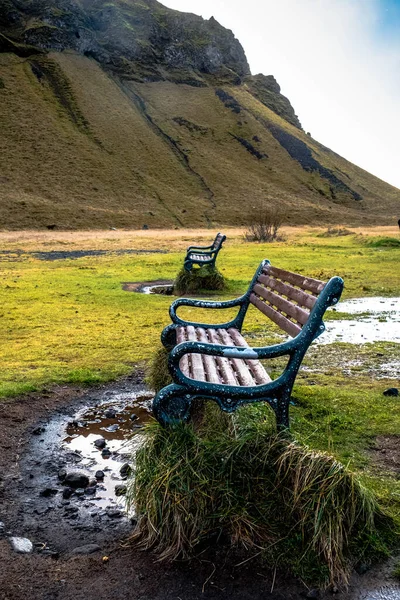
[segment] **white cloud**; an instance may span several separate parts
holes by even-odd
[[[378,0],[246,0],[174,0],[165,0],[163,4],[178,10],[200,14],[206,18],[213,16],[223,25],[231,29],[243,45],[253,73],[273,74],[292,103],[306,131],[310,131],[314,138],[361,167],[400,188],[400,120],[399,116],[400,82],[400,40],[393,35],[385,37],[379,28],[381,4]]]

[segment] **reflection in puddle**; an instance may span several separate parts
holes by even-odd
[[[89,497],[94,506],[101,508],[112,506],[116,508],[123,508],[125,503],[124,496],[117,496],[115,492],[116,485],[124,485],[124,478],[121,474],[121,468],[132,461],[132,456],[142,443],[141,429],[144,423],[148,421],[150,417],[152,395],[145,393],[134,395],[130,393],[119,393],[119,394],[101,402],[95,406],[81,410],[67,426],[67,435],[63,441],[64,448],[70,452],[74,462],[79,469],[83,467],[85,472],[93,481],[97,471],[104,471],[104,478],[98,478],[95,494]],[[100,447],[95,447],[96,440]],[[105,441],[99,443],[101,439]]]
[[[359,315],[357,318],[331,321],[325,321],[326,331],[317,341],[317,343],[324,344],[330,344],[336,342],[343,342],[355,344],[361,344],[382,341],[400,343],[400,298],[386,298],[377,297],[373,298],[364,298],[351,300],[339,303],[334,310],[338,313],[343,313]]]

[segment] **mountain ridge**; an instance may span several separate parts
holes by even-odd
[[[334,222],[389,222],[400,208],[400,192],[342,158],[305,134],[292,106],[273,76],[251,75],[244,50],[233,34],[215,21],[168,9],[155,0],[81,0],[5,0],[0,10],[0,150],[3,157],[0,174],[0,216],[4,227],[12,228],[57,226],[61,228],[190,226],[243,223],[251,210],[258,210],[263,203],[281,203],[291,223]]]

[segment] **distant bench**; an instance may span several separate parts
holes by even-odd
[[[268,260],[264,260],[257,270],[246,293],[238,299],[222,302],[213,302],[179,298],[170,306],[170,315],[173,323],[165,328],[161,336],[164,346],[170,350],[168,366],[174,382],[158,392],[153,403],[154,415],[163,426],[182,420],[189,420],[192,401],[198,398],[214,400],[225,412],[232,412],[241,405],[258,401],[267,401],[274,411],[278,429],[289,428],[289,405],[292,389],[303,358],[312,341],[326,330],[322,320],[328,307],[339,301],[344,285],[341,277],[333,277],[327,283],[272,266]],[[259,310],[294,339],[279,344],[256,348],[250,347],[240,332],[250,303]],[[181,306],[217,309],[239,307],[237,316],[230,322],[214,325],[185,321],[179,318],[175,312]],[[275,358],[288,355],[288,362],[281,375],[274,380],[270,378],[260,360]]]
[[[194,264],[197,264],[201,266],[206,265],[210,265],[214,267],[218,254],[222,247],[223,243],[226,239],[225,235],[218,233],[215,238],[213,243],[209,246],[204,247],[198,246],[191,246],[187,249],[187,253],[184,262],[184,267],[186,271],[191,271]]]

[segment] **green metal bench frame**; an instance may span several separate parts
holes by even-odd
[[[223,411],[230,413],[243,404],[264,401],[268,402],[275,413],[278,429],[289,428],[289,406],[292,389],[303,358],[310,345],[325,329],[322,319],[328,307],[336,304],[339,300],[345,283],[340,277],[333,277],[326,283],[272,267],[268,260],[264,260],[257,270],[246,293],[235,300],[216,302],[187,299],[178,299],[170,306],[170,315],[173,323],[166,327],[161,334],[162,344],[170,350],[168,364],[174,383],[165,387],[157,393],[153,403],[153,412],[158,421],[165,426],[190,419],[191,404],[196,398],[215,400]],[[222,384],[194,380],[183,373],[180,366],[180,361],[184,355],[194,353],[228,358],[251,359],[270,359],[282,356],[288,356],[288,363],[282,374],[276,379],[265,384],[248,387]],[[180,326],[191,326],[212,329],[222,329],[235,328],[240,332],[250,303],[259,308],[277,323],[283,319],[286,329],[294,338],[279,344],[258,348],[230,346],[188,341],[176,345],[176,328]],[[307,320],[302,326],[293,322],[286,316],[269,306],[259,307],[260,280],[272,279],[268,276],[269,269],[271,273],[278,273],[274,286],[289,290],[289,295],[302,297],[309,304],[310,310]],[[228,323],[213,325],[184,321],[177,316],[176,311],[181,306],[197,307],[203,309],[223,309],[235,307],[239,309],[236,317]],[[286,278],[295,282],[292,286],[279,279],[280,273]],[[314,287],[314,295],[304,292]],[[295,303],[292,310],[299,309],[299,305]],[[303,278],[303,288],[297,287]],[[287,307],[289,297],[283,301]]]
[[[215,238],[213,243],[209,246],[201,247],[203,246],[192,246],[188,247],[186,256],[184,262],[184,267],[187,272],[191,271],[194,264],[198,264],[199,266],[210,265],[214,267],[218,255],[226,238],[225,234],[218,233]],[[196,255],[201,256],[201,258],[196,258]]]

